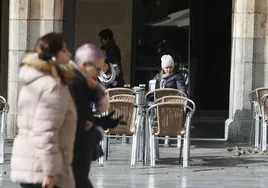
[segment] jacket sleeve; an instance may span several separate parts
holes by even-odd
[[[62,155],[59,148],[59,131],[60,127],[63,123],[66,112],[61,110],[62,102],[63,102],[59,86],[55,84],[53,86],[49,86],[45,87],[42,93],[38,102],[32,124],[32,134],[33,142],[38,149],[38,155],[42,163],[42,170],[44,175],[48,175],[52,176],[59,175],[62,171],[63,166],[63,162]]]
[[[77,124],[77,128],[76,133],[81,138],[86,135],[85,126],[85,122],[84,122],[91,113],[90,105],[88,102],[87,89],[81,81],[79,78],[75,79],[69,84],[69,89],[71,93],[75,103],[78,116]],[[85,116],[87,117],[84,117]]]
[[[116,48],[112,48],[114,49],[110,49],[106,50],[106,55],[109,62],[109,63],[116,64],[117,64],[119,69],[122,70],[121,59],[121,55],[119,47],[118,49]]]
[[[97,104],[98,104],[100,100],[104,97],[105,97],[105,92],[103,90],[100,85],[98,85],[94,88],[90,88],[89,86],[88,91],[88,95],[91,96],[91,101]]]
[[[187,93],[187,88],[186,90],[185,80],[182,74],[178,73],[176,79],[176,81],[177,89],[185,93],[186,95]]]
[[[115,50],[114,55],[117,63],[121,71],[122,71],[121,56],[121,52],[118,46],[117,48],[116,46]]]

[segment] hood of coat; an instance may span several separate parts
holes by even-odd
[[[37,79],[46,75],[50,75],[54,77],[58,77],[52,73],[53,65],[53,64],[43,60],[39,58],[37,53],[29,53],[24,56],[22,61],[21,64],[21,68],[19,74],[19,81],[23,84],[28,84],[36,80]],[[58,67],[66,80],[71,79],[74,77],[74,67],[70,64],[66,64],[62,65],[59,65]]]

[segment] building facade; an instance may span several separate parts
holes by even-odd
[[[131,59],[133,45],[133,21],[137,15],[133,14],[133,7],[138,3],[131,0],[10,0],[8,1],[2,1],[1,28],[1,69],[0,76],[1,80],[0,95],[7,97],[10,105],[10,111],[7,132],[8,137],[12,138],[14,134],[16,125],[15,121],[17,111],[16,107],[19,89],[18,77],[19,63],[24,53],[33,50],[35,41],[42,35],[52,31],[63,32],[68,36],[69,42],[69,47],[72,51],[80,45],[86,42],[90,42],[100,45],[98,33],[101,29],[107,28],[111,28],[114,32],[116,40],[121,49],[124,75],[127,82],[131,81]],[[251,108],[251,104],[248,97],[249,92],[258,87],[268,86],[268,81],[267,36],[267,20],[268,4],[266,0],[233,0],[232,13],[232,46],[229,101],[229,117],[225,123],[225,134],[224,139],[243,140],[249,137],[250,128],[252,116]]]

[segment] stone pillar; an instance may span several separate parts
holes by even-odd
[[[233,0],[233,17],[232,40],[232,59],[231,68],[230,91],[229,118],[226,122],[225,138],[234,141],[243,141],[249,139],[251,122],[252,119],[251,104],[249,100],[249,92],[258,87],[268,86],[268,58],[267,60],[268,50],[267,40],[268,28],[267,13],[268,9],[267,4],[268,4],[267,0]]]
[[[19,73],[19,64],[22,58],[26,51],[33,51],[36,40],[41,36],[47,33],[52,31],[61,32],[62,28],[63,10],[63,0],[10,0],[9,25],[9,35],[8,74],[8,102],[10,106],[10,112],[8,117],[7,138],[13,138],[16,131],[16,122],[17,106],[19,90],[18,71]]]

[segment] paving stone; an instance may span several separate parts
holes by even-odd
[[[234,147],[225,143],[201,142],[192,142],[190,167],[186,169],[182,168],[178,163],[179,150],[175,146],[167,148],[163,147],[160,148],[160,159],[156,161],[156,167],[152,168],[148,166],[143,166],[139,163],[134,167],[130,167],[131,148],[131,144],[122,144],[117,140],[112,140],[109,160],[105,162],[103,167],[100,167],[97,162],[94,162],[89,176],[95,187],[96,188],[134,188],[138,187],[143,188],[177,188],[175,187],[187,188],[266,188],[268,184],[268,160],[267,156],[258,154],[250,154],[240,157],[236,156],[234,152],[228,152],[226,148]],[[17,188],[19,186],[10,182],[9,178],[10,172],[10,168],[9,164],[10,160],[12,144],[9,144],[6,149],[5,164],[0,165],[0,186],[6,188]],[[246,150],[251,148],[242,146],[241,147]]]

